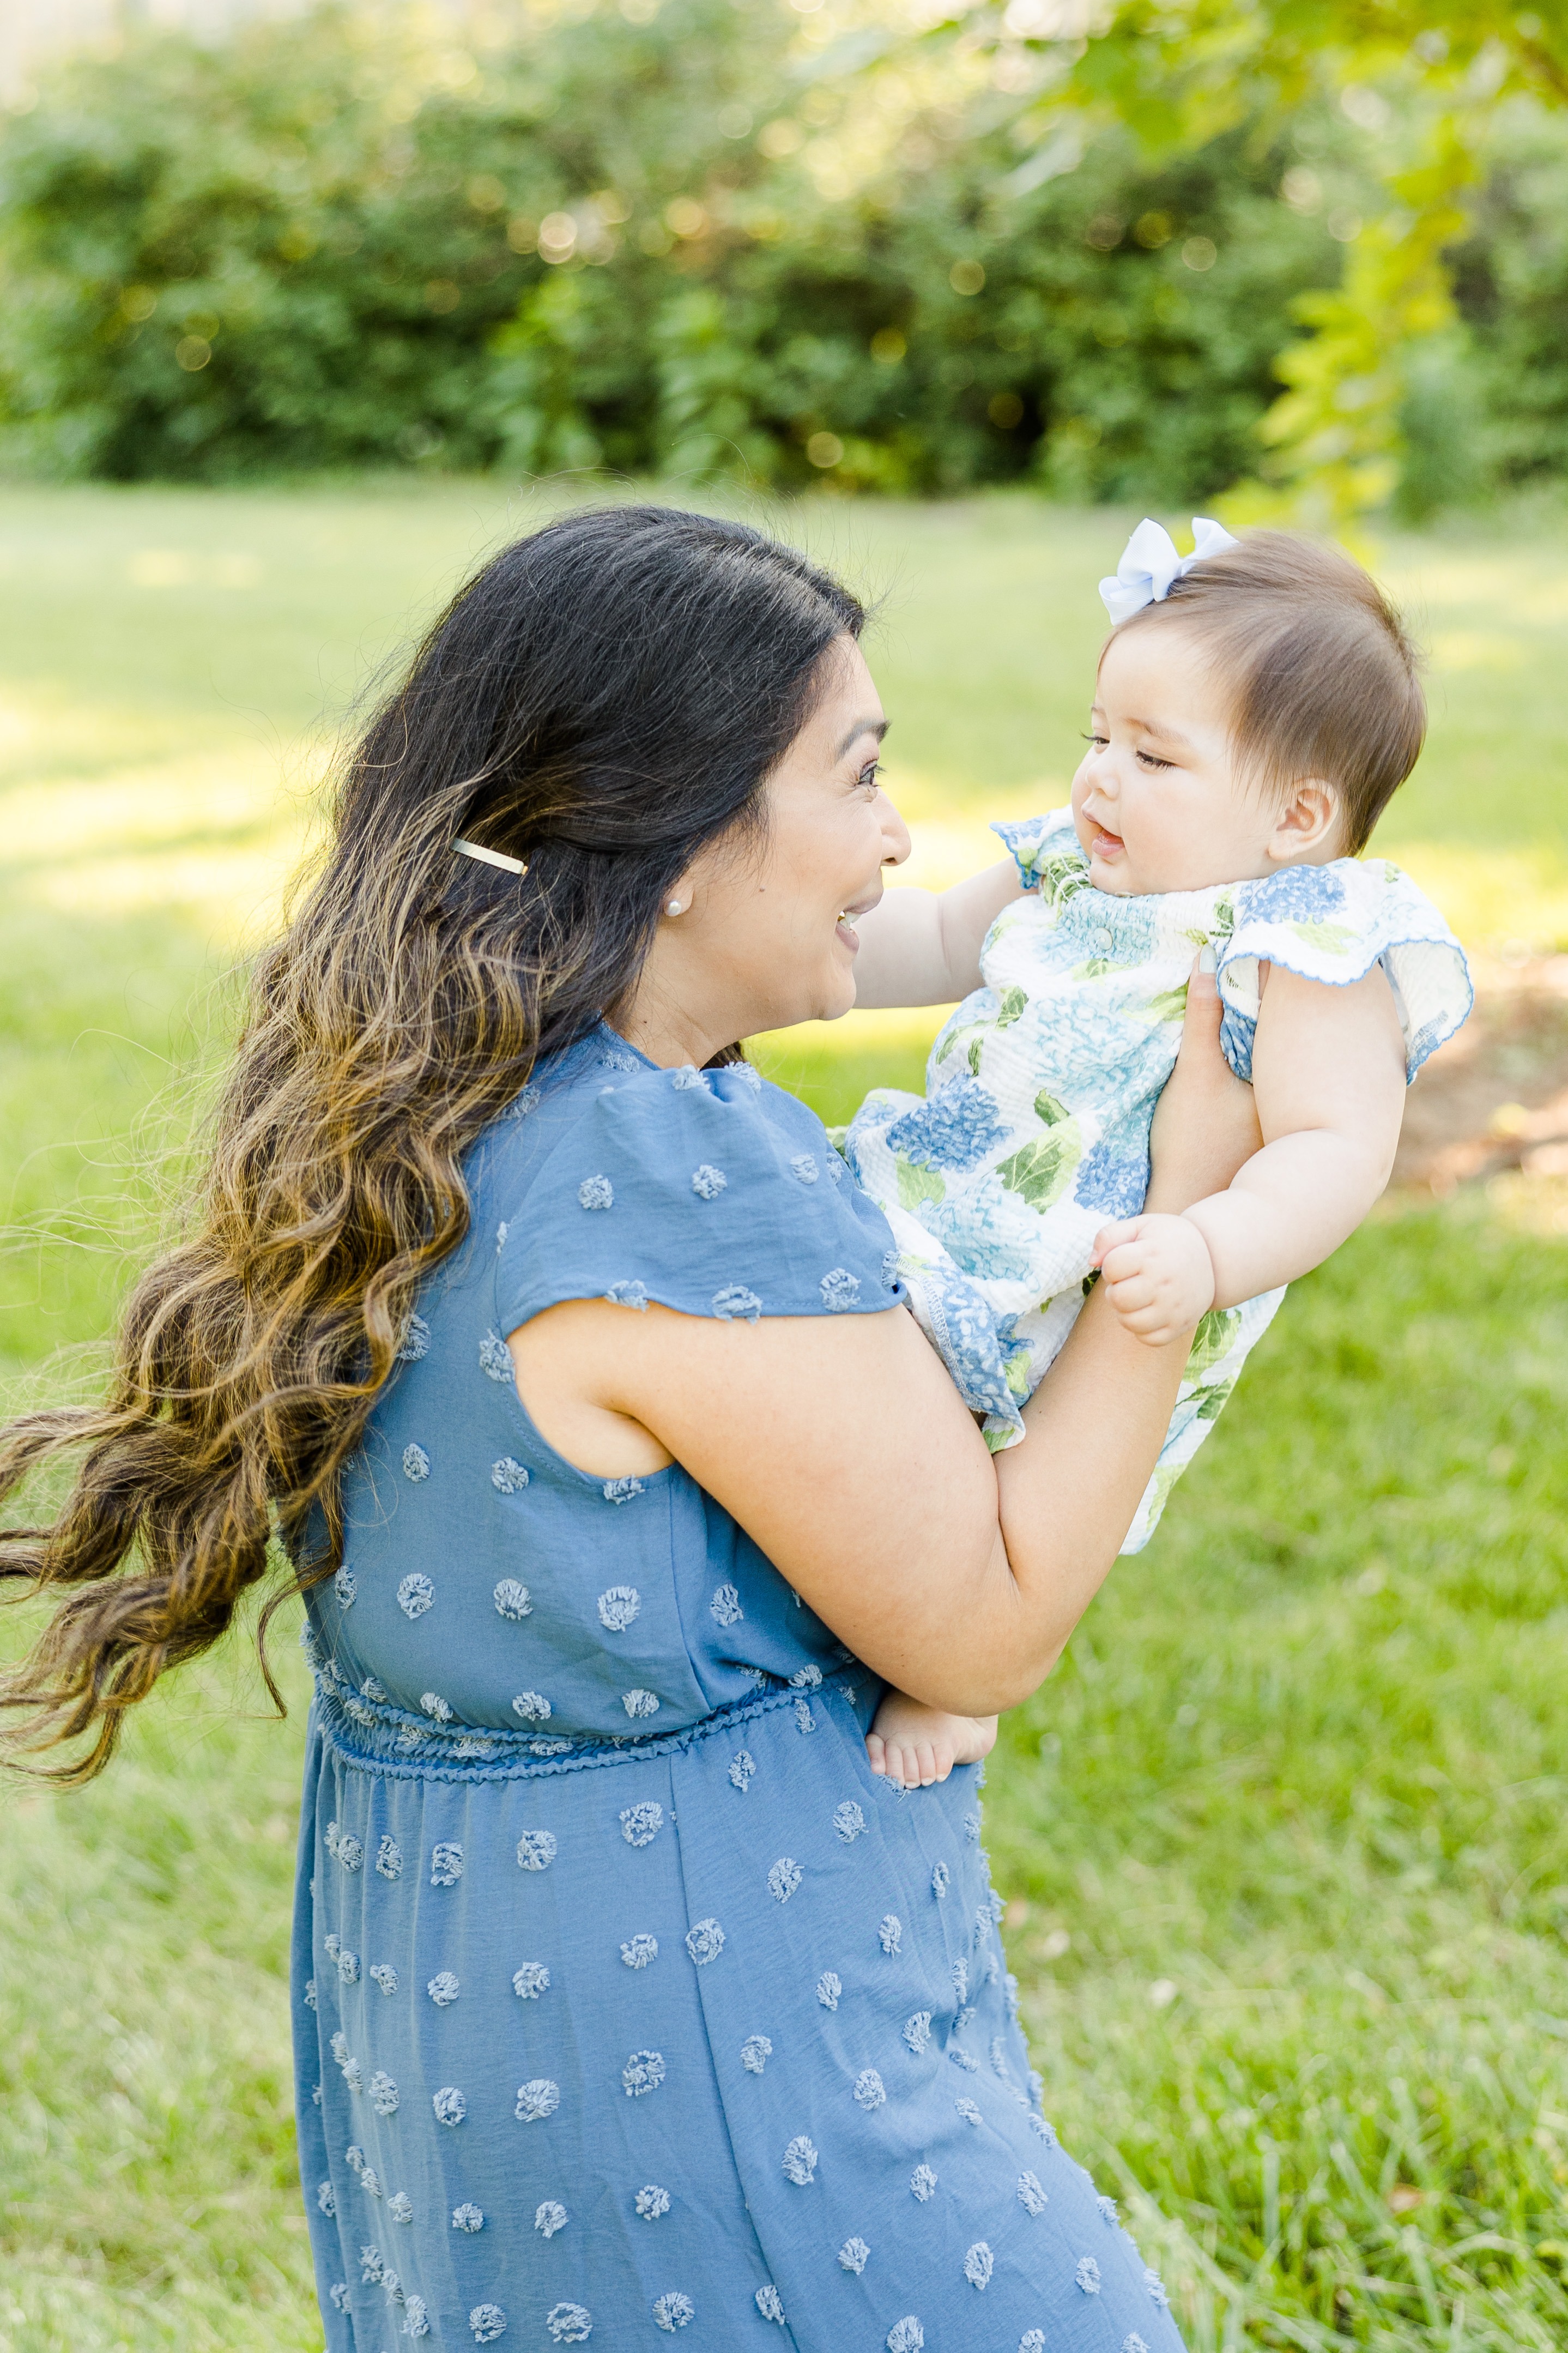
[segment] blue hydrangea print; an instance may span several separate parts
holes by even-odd
[[[998,1116],[995,1103],[989,1091],[974,1078],[964,1076],[947,1082],[924,1103],[897,1121],[887,1132],[887,1145],[913,1164],[939,1170],[967,1171],[977,1166],[1007,1140],[1007,1129]]]
[[[1331,917],[1344,906],[1346,894],[1343,883],[1330,867],[1298,866],[1286,868],[1262,880],[1241,884],[1237,894],[1237,928],[1245,922],[1283,923],[1297,920],[1314,920]]]
[[[1150,1165],[1146,1152],[1134,1156],[1108,1137],[1093,1147],[1085,1156],[1076,1176],[1076,1196],[1082,1207],[1103,1212],[1108,1218],[1119,1219],[1135,1217],[1142,1211],[1150,1178]]]

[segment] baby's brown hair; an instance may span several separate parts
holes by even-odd
[[[1338,551],[1280,532],[1258,531],[1174,579],[1164,601],[1150,604],[1121,624],[1115,636],[1163,620],[1183,626],[1204,644],[1232,698],[1230,733],[1241,763],[1266,788],[1284,793],[1297,782],[1315,776],[1340,794],[1347,855],[1362,850],[1392,795],[1413,769],[1423,744],[1427,716],[1416,651],[1395,608],[1363,569]]]

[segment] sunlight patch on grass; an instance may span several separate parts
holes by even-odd
[[[1387,850],[1438,905],[1465,944],[1484,953],[1553,953],[1568,947],[1568,859],[1563,849],[1543,841],[1509,849],[1412,840]]]
[[[318,779],[296,755],[297,781],[280,790],[277,757],[249,745],[78,780],[18,785],[5,798],[11,868],[19,893],[66,916],[200,909],[215,935],[230,942],[268,937],[277,927],[286,885],[300,861],[311,831]]]

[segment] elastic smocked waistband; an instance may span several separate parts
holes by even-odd
[[[868,1672],[855,1662],[816,1683],[778,1684],[752,1699],[733,1703],[689,1726],[655,1736],[559,1736],[434,1722],[352,1689],[328,1662],[316,1663],[314,1720],[324,1740],[345,1766],[384,1778],[472,1781],[524,1778],[644,1761],[683,1752],[764,1715],[793,1709],[800,1733],[816,1729],[816,1707],[828,1699],[842,1698],[853,1705]]]

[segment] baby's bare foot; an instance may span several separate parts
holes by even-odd
[[[947,1778],[955,1764],[978,1763],[990,1752],[996,1737],[997,1719],[961,1716],[930,1707],[891,1688],[883,1696],[866,1742],[872,1771],[908,1787],[929,1786]]]

